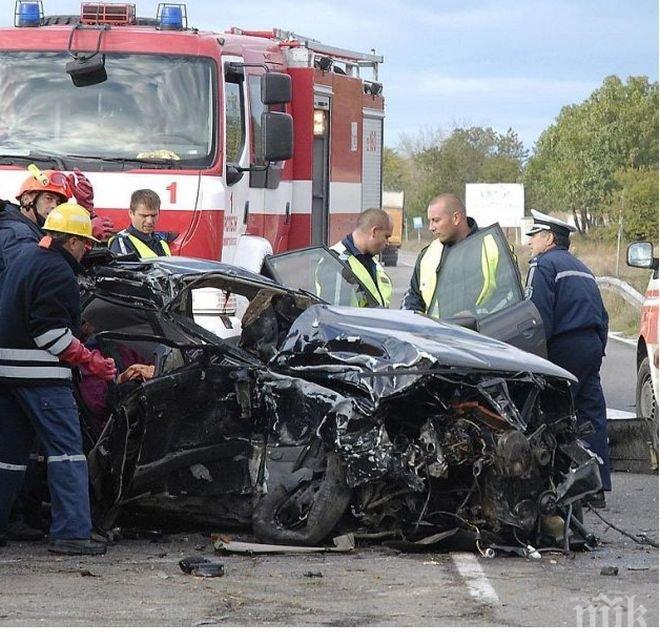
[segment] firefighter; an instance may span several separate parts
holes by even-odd
[[[429,227],[435,238],[431,244],[423,249],[418,256],[409,287],[402,300],[401,308],[426,313],[435,317],[442,317],[442,304],[439,299],[437,274],[440,270],[447,255],[455,246],[478,230],[475,220],[467,216],[464,204],[455,194],[445,193],[437,196],[430,202],[427,212]],[[470,299],[474,300],[474,308],[485,302],[495,293],[496,277],[499,260],[499,250],[492,236],[486,235],[476,253],[461,268],[463,274],[455,277],[465,282],[466,288],[471,289]]]
[[[341,260],[345,262],[355,276],[382,307],[389,307],[392,295],[392,283],[381,264],[376,258],[384,249],[393,233],[393,226],[389,214],[384,210],[377,208],[369,208],[361,213],[358,219],[356,228],[341,241],[331,247]]]
[[[76,337],[80,324],[80,294],[76,274],[80,269],[79,262],[94,241],[89,213],[78,204],[61,204],[51,211],[43,226],[45,235],[38,244],[26,245],[17,258],[6,269],[0,288],[0,386],[0,416],[3,420],[0,430],[0,533],[6,529],[12,503],[21,486],[27,466],[29,452],[36,431],[46,455],[52,517],[49,550],[56,553],[80,555],[105,553],[105,545],[90,540],[91,528],[87,465],[83,450],[78,411],[72,388],[72,367],[83,364],[90,372],[106,380],[112,380],[116,374],[114,361],[86,348]]]
[[[161,202],[158,194],[149,189],[140,189],[132,193],[130,202],[129,217],[131,224],[128,228],[121,231],[111,239],[109,244],[110,250],[119,255],[135,254],[141,259],[172,255],[168,243],[169,237],[167,233],[156,232],[157,223],[160,216],[160,208]]]
[[[578,382],[571,385],[579,425],[590,420],[595,432],[586,438],[587,445],[601,458],[600,472],[604,490],[611,491],[611,482],[606,427],[606,406],[599,374],[608,336],[608,317],[595,278],[589,269],[569,252],[569,235],[577,229],[562,221],[532,209],[534,224],[527,233],[532,256],[526,286],[526,295],[535,304],[543,319],[549,360],[574,374]],[[589,499],[593,506],[606,507],[603,491]]]
[[[23,245],[38,242],[43,236],[41,227],[47,216],[56,206],[65,202],[74,196],[78,204],[90,211],[93,211],[93,188],[87,177],[78,168],[69,174],[56,170],[41,171],[35,165],[29,176],[24,180],[16,196],[19,206],[4,201],[0,202],[0,274],[7,263],[19,252]],[[111,221],[95,216],[92,221],[94,236],[103,239],[108,237],[112,229]]]

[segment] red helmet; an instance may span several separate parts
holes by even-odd
[[[39,178],[31,173],[23,182],[16,197],[19,202],[22,195],[27,192],[48,192],[58,194],[63,197],[66,202],[72,195],[70,184],[66,174],[58,170],[46,170],[39,173]]]

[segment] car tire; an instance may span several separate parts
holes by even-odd
[[[637,417],[648,419],[651,443],[657,459],[658,449],[658,408],[654,393],[650,365],[648,356],[640,364],[638,370],[636,393],[636,403]]]
[[[338,455],[331,453],[327,455],[325,470],[320,479],[305,481],[292,490],[288,490],[282,485],[276,485],[260,498],[254,509],[252,521],[254,535],[260,542],[288,545],[314,546],[323,541],[333,529],[344,513],[352,496],[352,491],[346,483],[345,466]],[[288,504],[294,504],[296,495],[313,493],[313,501],[300,525],[287,525],[285,517]]]

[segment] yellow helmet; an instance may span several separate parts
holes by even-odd
[[[92,236],[92,227],[90,215],[88,211],[80,205],[71,203],[63,203],[54,208],[48,215],[42,228],[45,231],[59,232],[85,238],[97,242],[100,241]]]

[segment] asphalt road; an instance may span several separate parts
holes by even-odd
[[[43,544],[15,543],[0,549],[0,626],[478,626],[536,626],[619,625],[658,626],[658,550],[609,529],[588,511],[584,522],[603,542],[591,553],[544,552],[538,561],[503,555],[490,560],[472,553],[400,553],[388,547],[364,544],[349,554],[261,555],[214,555],[209,534],[187,533],[168,535],[156,542],[146,538],[118,541],[105,556],[82,558],[49,555]],[[614,473],[614,487],[602,516],[634,536],[643,533],[658,542],[658,477],[650,475]],[[226,569],[224,577],[205,579],[183,574],[177,564],[181,558],[193,555],[221,561]],[[609,566],[618,569],[615,576],[604,576],[601,571]]]
[[[636,363],[636,350],[634,346],[615,337],[610,337],[601,373],[601,378],[608,408],[631,413],[635,413]],[[409,284],[416,257],[416,253],[408,251],[400,251],[398,266],[386,268],[393,282],[393,297],[392,308],[399,307],[402,297]]]

